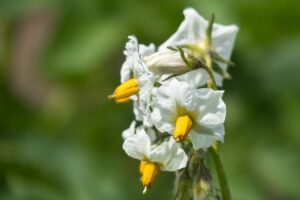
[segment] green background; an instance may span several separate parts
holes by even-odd
[[[159,45],[173,33],[183,19],[182,10],[191,5],[207,18],[215,12],[217,22],[225,24],[236,23],[240,28],[232,58],[237,66],[229,69],[234,79],[224,83],[225,94],[224,98],[227,105],[226,137],[222,152],[234,200],[293,200],[300,199],[300,25],[300,0],[162,0],[158,1],[120,0],[0,0],[0,200],[102,200],[171,199],[174,174],[162,172],[153,187],[147,194],[143,196],[138,171],[138,162],[126,156],[122,149],[121,131],[128,127],[133,117],[131,104],[117,105],[106,98],[119,83],[119,71],[124,58],[123,51],[128,35],[135,34],[141,43]]]

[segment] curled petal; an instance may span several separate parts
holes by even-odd
[[[191,141],[195,149],[207,148],[213,145],[216,141],[220,141],[223,142],[224,138],[224,126],[222,125],[220,125],[213,128],[208,129],[203,127],[203,128],[201,132],[197,132],[193,130],[190,132],[189,136],[191,139]]]
[[[136,121],[132,121],[132,122],[129,127],[129,128],[123,131],[122,134],[122,138],[125,140],[130,137],[134,135],[135,133],[135,129]]]
[[[140,160],[143,160],[149,158],[150,154],[150,149],[151,151],[150,144],[151,146],[149,137],[144,130],[137,132],[134,136],[127,138],[123,144],[123,149],[126,153],[128,155],[133,158]]]
[[[150,158],[153,162],[156,162],[160,164],[162,170],[167,171],[176,171],[185,167],[187,163],[187,156],[181,147],[175,142],[173,138],[169,138],[171,139],[168,141],[163,143],[151,151]]]

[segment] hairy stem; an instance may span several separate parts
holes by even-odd
[[[211,147],[209,149],[212,155],[214,162],[216,170],[218,177],[219,182],[221,190],[222,198],[224,200],[232,200],[230,191],[229,186],[226,175],[223,165],[221,156],[218,149],[218,143],[216,143],[215,146]]]
[[[188,174],[187,169],[183,169],[182,171],[177,172],[176,176],[175,185],[175,194],[173,200],[191,200],[192,198],[192,187],[193,182],[191,178]]]
[[[221,190],[222,198],[224,200],[232,200],[230,191],[229,186],[226,175],[223,165],[221,156],[219,152],[219,144],[217,141],[214,146],[210,148],[210,150],[212,154],[216,170]],[[216,91],[217,87],[213,73],[212,68],[212,59],[209,53],[205,57],[205,62],[206,66],[205,69],[207,72],[209,76],[209,79],[207,84],[209,88],[211,88]]]

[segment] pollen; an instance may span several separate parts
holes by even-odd
[[[144,187],[143,194],[146,193],[147,189],[153,184],[159,172],[159,168],[160,169],[157,163],[151,162],[146,162],[144,161],[142,169],[142,183]]]
[[[139,88],[137,79],[130,79],[120,85],[115,89],[113,94],[109,96],[109,99],[113,99],[117,102],[115,103],[126,103],[130,101],[130,97],[135,94],[139,91]]]
[[[185,115],[177,118],[176,122],[176,126],[175,128],[173,138],[174,136],[175,141],[177,141],[177,142],[185,139],[189,133],[192,127],[192,122],[191,118],[187,115]]]

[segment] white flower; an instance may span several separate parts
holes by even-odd
[[[137,38],[133,36],[128,36],[129,40],[126,44],[124,54],[126,55],[126,59],[121,68],[121,86],[117,87],[113,95],[110,96],[111,99],[115,99],[119,103],[124,103],[134,99],[134,113],[138,121],[143,121],[144,125],[151,126],[150,115],[150,103],[151,93],[154,83],[155,79],[155,75],[151,72],[143,61],[143,57],[154,53],[155,49],[153,43],[148,46],[138,44]]]
[[[127,155],[133,158],[143,161],[142,164],[143,166],[141,170],[142,176],[142,183],[145,188],[145,192],[149,186],[150,187],[154,181],[157,175],[159,170],[166,171],[176,171],[185,167],[188,159],[186,154],[174,140],[173,138],[170,138],[169,141],[163,143],[158,146],[151,146],[150,138],[142,128],[141,130],[136,132],[136,134],[126,139],[123,144],[123,148]]]
[[[130,128],[125,129],[122,133],[122,138],[125,140],[130,137],[134,135],[135,133],[135,131],[136,121],[132,121],[132,122],[129,127]]]
[[[122,133],[122,138],[125,140],[129,138],[130,137],[134,136],[136,133],[141,132],[145,132],[149,137],[151,142],[154,142],[156,139],[156,135],[155,131],[151,128],[145,127],[142,125],[136,128],[136,121],[132,121],[132,122],[129,127],[130,128],[125,129]]]
[[[184,21],[180,25],[176,32],[165,42],[160,46],[158,50],[159,52],[170,51],[167,47],[171,46],[190,45],[196,46],[200,48],[205,50],[205,46],[206,30],[209,23],[192,8],[188,8],[183,11],[185,17]],[[214,24],[212,32],[212,48],[221,55],[224,59],[229,60],[230,58],[236,36],[239,28],[235,25],[227,25]],[[203,75],[203,73],[207,73],[202,69],[197,69],[199,70],[189,72],[186,74],[178,78],[180,80],[184,80],[189,82],[191,79],[197,87],[202,85],[207,82],[208,75]],[[223,79],[220,75],[215,73],[217,85],[222,86]],[[198,83],[193,80],[190,76],[195,76],[195,74],[199,74],[200,78]],[[226,71],[227,69],[227,65],[223,63],[218,63],[221,68]],[[203,81],[202,77],[205,78]]]
[[[158,89],[152,117],[153,123],[160,132],[168,132],[169,134],[173,134],[174,140],[181,140],[188,136],[191,140],[195,149],[206,148],[212,145],[216,141],[223,141],[224,135],[224,123],[226,112],[226,108],[222,99],[223,91],[213,91],[215,90],[205,88],[201,89],[193,89],[185,82],[180,82],[173,78],[167,85],[163,85]]]
[[[125,47],[124,54],[126,57],[125,61],[122,65],[120,73],[121,77],[121,83],[122,83],[128,80],[133,77],[135,77],[140,75],[142,75],[138,73],[148,72],[149,73],[147,66],[143,63],[142,59],[146,56],[153,54],[155,51],[155,47],[152,43],[148,46],[146,46],[142,44],[138,44],[137,38],[134,36],[130,36],[128,37],[129,41],[126,43]]]
[[[136,132],[136,134],[126,139],[123,145],[124,151],[131,157],[136,159],[154,162],[159,164],[161,170],[166,171],[176,171],[185,167],[187,162],[187,156],[177,143],[171,137],[168,142],[164,142],[158,146],[151,146],[151,142],[150,138],[145,131],[142,129]]]

